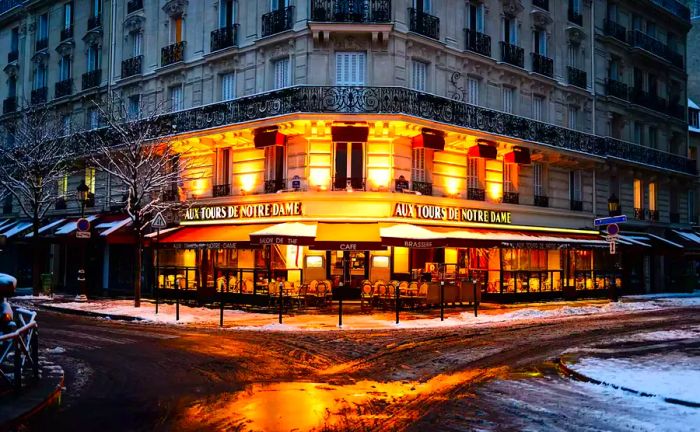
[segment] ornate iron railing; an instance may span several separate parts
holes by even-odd
[[[95,16],[90,16],[88,20],[87,29],[89,31],[97,28],[101,26],[101,15],[99,14]]]
[[[359,23],[387,23],[391,21],[391,0],[312,0],[311,21],[328,22]]]
[[[643,208],[634,208],[634,219],[640,220],[644,220],[645,218],[645,209]]]
[[[161,49],[161,66],[165,66],[179,62],[182,62],[184,59],[184,54],[186,43],[186,41],[182,41],[166,46]]]
[[[433,39],[439,40],[439,32],[440,22],[439,18],[414,8],[409,8],[409,30],[423,35]]]
[[[639,30],[632,30],[628,32],[628,40],[631,45],[642,49],[664,59],[678,67],[683,68],[684,64],[683,57],[682,55],[670,49],[667,45],[656,39],[647,35]]]
[[[61,31],[61,41],[63,41],[69,39],[73,37],[73,26],[71,25],[70,27],[64,28]]]
[[[38,39],[36,40],[35,45],[35,51],[40,51],[48,48],[48,37],[43,37],[45,38]]]
[[[606,82],[606,95],[616,97],[621,99],[628,100],[629,98],[629,91],[628,86],[624,83],[616,80],[608,79]]]
[[[532,2],[533,6],[536,6],[540,8],[548,11],[549,9],[549,0],[533,0]]]
[[[214,185],[213,188],[213,196],[216,197],[227,196],[231,194],[231,185],[229,184],[221,184],[219,185]]]
[[[629,99],[632,103],[657,111],[662,112],[666,112],[667,104],[665,100],[657,96],[643,90],[641,88],[633,87],[629,93]]]
[[[519,193],[515,192],[504,192],[503,194],[502,201],[503,203],[514,204],[519,204]]]
[[[31,104],[33,105],[45,103],[47,100],[48,92],[48,88],[45,86],[31,91]]]
[[[10,112],[15,112],[17,108],[17,98],[15,97],[8,97],[3,100],[3,114],[12,113]]]
[[[101,69],[97,69],[92,71],[84,73],[82,76],[82,89],[85,90],[99,86],[101,82]]]
[[[366,190],[366,185],[365,178],[361,177],[345,177],[337,176],[333,178],[332,185],[332,190],[346,190],[349,186],[354,190]]]
[[[583,201],[577,200],[571,200],[570,203],[570,209],[573,211],[582,211],[583,209]]]
[[[129,0],[127,3],[127,13],[130,14],[139,10],[143,10],[143,0]]]
[[[72,94],[73,80],[74,79],[70,78],[65,80],[61,81],[55,83],[55,98],[58,98],[70,95]]]
[[[475,52],[485,56],[491,57],[491,40],[490,36],[470,29],[465,29],[466,43],[466,50]]]
[[[610,157],[691,174],[695,173],[695,168],[688,158],[627,142],[577,131],[546,123],[402,87],[296,86],[162,115],[168,133],[178,134],[295,113],[334,114],[400,114],[497,135],[501,135],[551,147],[604,158]]]
[[[8,53],[8,60],[7,58],[8,63],[11,63],[18,60],[19,52],[18,50],[14,50],[9,52]]]
[[[568,11],[568,21],[578,25],[582,27],[583,21],[583,15],[579,12],[581,11],[576,11],[573,7],[569,6]]]
[[[553,59],[547,57],[536,53],[531,53],[533,72],[541,74],[549,77],[553,77]]]
[[[121,68],[121,78],[126,78],[132,76],[141,74],[142,72],[143,55],[139,55],[122,61]]]
[[[228,27],[223,27],[212,31],[211,34],[210,50],[213,52],[230,47],[237,45],[238,30],[239,24],[234,24]]]
[[[433,187],[432,183],[426,182],[416,181],[412,181],[411,184],[411,190],[417,192],[419,192],[421,195],[432,196],[433,191]]]
[[[266,180],[264,184],[264,189],[265,193],[274,193],[280,190],[286,189],[286,183],[287,185],[286,179],[272,179],[270,180]]]
[[[288,7],[267,13],[262,16],[262,37],[265,37],[285,31],[293,28],[294,12],[294,6],[288,6]]]
[[[567,75],[569,84],[585,89],[587,86],[587,73],[584,71],[567,65]]]
[[[468,188],[467,191],[467,199],[471,200],[484,201],[485,201],[485,190],[480,188]]]
[[[650,0],[655,4],[666,10],[671,14],[675,15],[685,21],[690,21],[690,9],[686,6],[679,2],[675,0]]]
[[[549,207],[549,200],[548,196],[539,195],[535,195],[534,198],[534,205],[540,207]]]
[[[511,64],[520,67],[524,67],[524,49],[516,45],[515,45],[502,41],[500,42],[501,50],[501,57],[503,62]]]
[[[614,21],[605,18],[604,23],[604,34],[615,38],[623,42],[627,43],[627,31],[625,27],[621,25]]]

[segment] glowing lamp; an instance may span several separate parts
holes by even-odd
[[[243,192],[247,193],[252,191],[255,185],[255,175],[253,174],[244,174],[246,175],[241,175],[240,178],[241,188]]]
[[[448,178],[446,181],[445,188],[448,195],[454,197],[458,195],[459,193],[459,183],[458,179],[454,178]]]
[[[496,201],[500,200],[502,197],[502,185],[499,183],[491,183],[488,187],[488,193],[491,200]]]
[[[390,174],[388,169],[371,169],[368,174],[371,182],[376,186],[380,188],[387,188],[389,184]]]

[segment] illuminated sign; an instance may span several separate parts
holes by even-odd
[[[399,218],[430,220],[440,221],[474,223],[505,224],[511,224],[511,212],[494,210],[451,207],[436,205],[429,205],[409,203],[397,203],[394,212],[393,216]]]
[[[292,216],[302,216],[302,202],[286,202],[278,203],[274,202],[272,203],[246,204],[193,207],[186,210],[183,216],[184,221],[209,221],[268,218]]]

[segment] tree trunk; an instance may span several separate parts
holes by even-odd
[[[142,270],[142,237],[140,231],[137,231],[136,234],[137,238],[136,253],[136,279],[134,285],[134,307],[139,309],[140,305],[141,292]]]
[[[40,294],[41,290],[41,271],[43,255],[40,250],[41,246],[39,236],[40,222],[39,217],[35,215],[32,222],[32,232],[33,232],[31,244],[32,244],[32,283],[33,293],[35,296]]]

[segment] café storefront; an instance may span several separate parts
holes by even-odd
[[[623,289],[619,267],[608,252],[608,244],[595,230],[562,228],[554,211],[531,215],[487,207],[464,207],[454,200],[391,193],[366,195],[334,192],[316,193],[312,196],[292,192],[281,194],[280,200],[257,202],[251,197],[236,203],[209,204],[188,209],[182,216],[180,226],[152,239],[156,248],[157,286],[161,292],[176,288],[202,301],[210,300],[219,292],[235,292],[253,295],[267,294],[271,283],[282,283],[292,292],[321,284],[331,298],[359,299],[365,287],[406,282],[475,282],[484,300],[505,302],[543,299],[606,296],[612,283]],[[538,221],[553,223],[549,226],[531,224]]]

